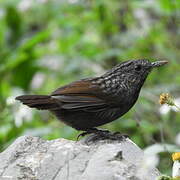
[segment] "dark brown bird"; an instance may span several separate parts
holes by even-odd
[[[95,129],[95,127],[108,123],[117,119],[130,110],[137,100],[142,86],[148,75],[154,67],[158,67],[163,65],[167,63],[167,61],[161,61],[151,62],[147,60],[131,60],[129,61],[123,62],[110,70],[103,75],[99,77],[83,79],[78,81],[73,82],[65,86],[59,88],[53,92],[49,95],[25,95],[16,97],[16,99],[21,101],[24,104],[32,108],[36,108],[40,110],[48,110],[55,114],[59,120],[63,121],[66,124],[78,130],[89,131]]]

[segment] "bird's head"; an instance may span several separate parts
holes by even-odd
[[[107,72],[104,76],[105,77],[109,77],[108,79],[113,76],[115,76],[115,78],[117,81],[117,83],[121,83],[120,84],[119,88],[121,88],[120,86],[124,84],[124,87],[126,87],[130,89],[135,89],[133,88],[140,89],[147,77],[151,70],[157,67],[159,67],[168,63],[167,61],[160,61],[150,62],[149,60],[143,59],[141,60],[131,60],[123,62],[116,66],[111,70]]]
[[[121,72],[121,73],[127,81],[131,84],[131,83],[135,85],[143,85],[143,84],[151,70],[157,67],[163,66],[164,65],[168,63],[167,61],[159,61],[151,62],[148,60],[142,59],[144,60],[132,60],[124,62],[120,64],[117,71]]]

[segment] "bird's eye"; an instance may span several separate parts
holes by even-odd
[[[135,68],[136,71],[140,71],[141,69],[141,65],[136,65]]]

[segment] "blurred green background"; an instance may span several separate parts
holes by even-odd
[[[125,60],[133,59],[146,58],[152,60],[168,60],[170,64],[152,72],[148,78],[141,92],[139,100],[133,108],[125,115],[118,120],[102,127],[114,131],[118,131],[128,134],[132,140],[142,148],[147,148],[160,143],[165,148],[158,154],[160,162],[157,162],[157,166],[163,173],[170,174],[172,163],[170,154],[167,150],[167,145],[180,145],[180,113],[164,105],[160,107],[158,103],[159,95],[163,92],[168,92],[175,97],[175,101],[180,104],[180,20],[180,1],[176,0],[74,0],[1,0],[0,3],[0,151],[2,151],[18,137],[26,134],[42,137],[46,139],[53,139],[62,137],[75,140],[79,132],[57,121],[54,116],[45,111],[32,110],[22,105],[14,100],[17,95],[28,94],[48,94],[58,87],[79,79],[91,76],[97,76],[102,74],[108,69]],[[156,154],[157,149],[152,150]]]

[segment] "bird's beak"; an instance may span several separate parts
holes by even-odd
[[[157,62],[152,62],[151,64],[153,68],[156,67],[162,66],[168,63],[168,61],[155,61]]]

